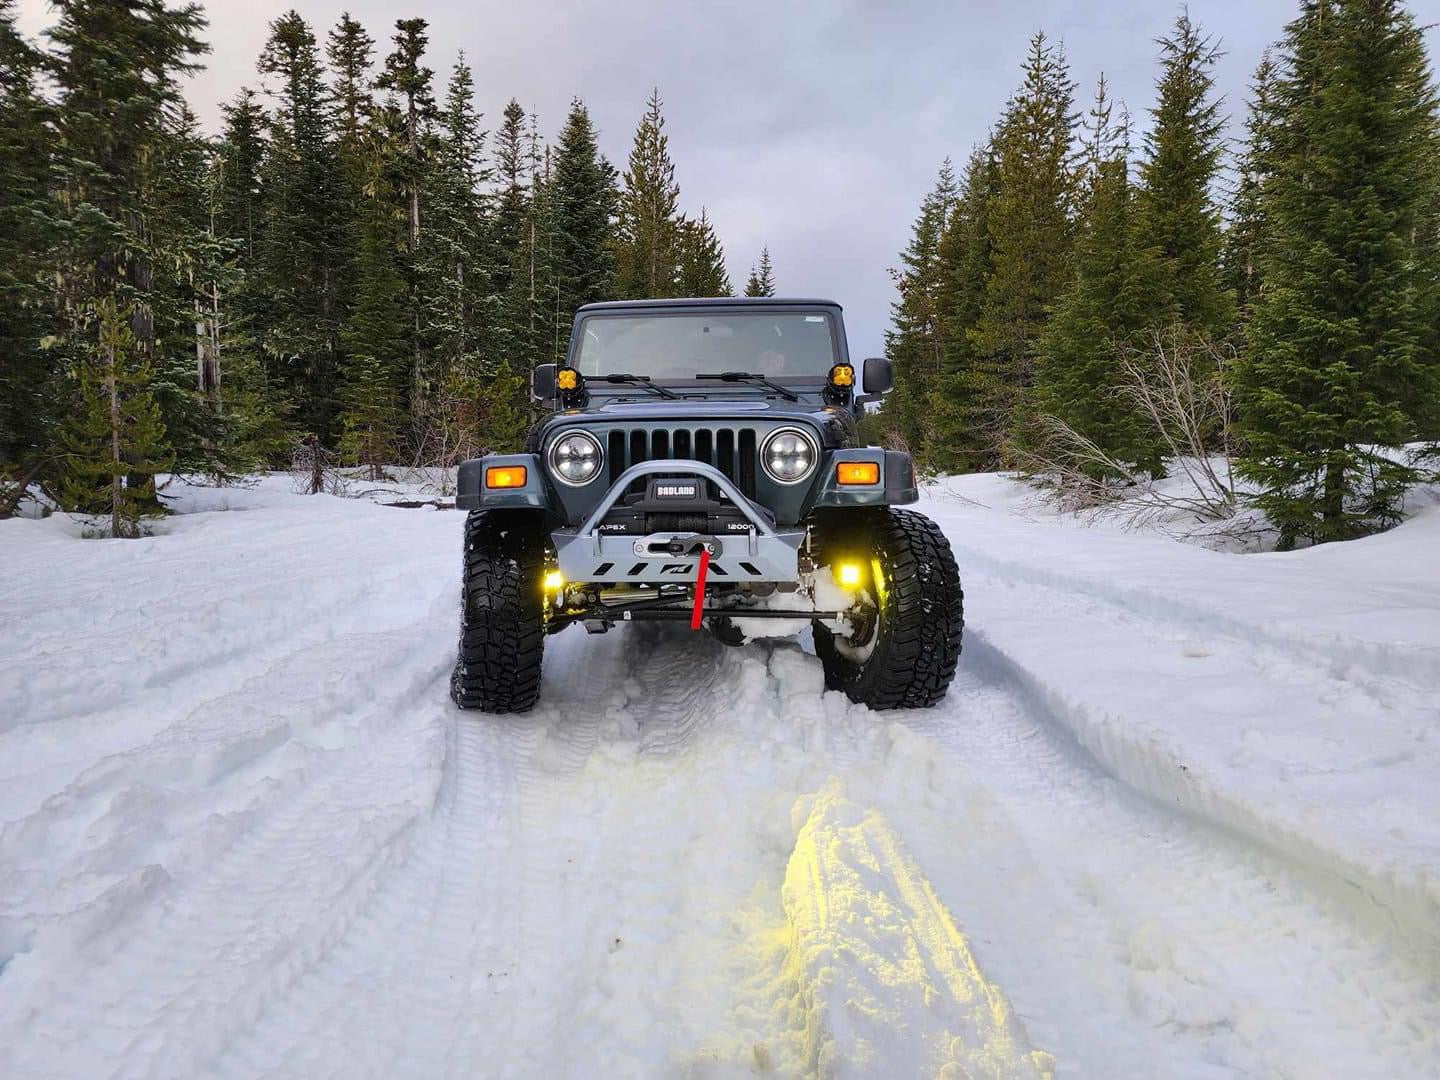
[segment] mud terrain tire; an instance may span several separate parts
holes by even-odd
[[[885,590],[873,636],[861,648],[840,638],[818,622],[814,627],[815,649],[824,666],[827,688],[843,690],[852,700],[876,710],[931,707],[943,698],[953,678],[962,647],[963,599],[958,569],[947,539],[936,524],[917,512],[890,508],[867,517],[855,547],[868,551],[881,570]]]
[[[451,680],[451,697],[459,707],[491,713],[527,712],[539,698],[545,630],[543,575],[545,571],[544,543],[531,514],[477,509],[469,513],[465,526],[462,587],[462,608],[458,656]]]

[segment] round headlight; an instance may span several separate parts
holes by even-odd
[[[584,432],[572,432],[558,439],[552,446],[549,454],[552,471],[557,478],[568,484],[579,485],[587,483],[597,475],[600,469],[603,457],[600,444],[594,437]]]
[[[814,441],[798,429],[787,429],[776,430],[763,442],[761,449],[761,465],[769,477],[782,484],[793,484],[802,480],[812,472],[816,464],[818,453]]]

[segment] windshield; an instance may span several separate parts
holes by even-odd
[[[597,315],[585,317],[575,364],[583,377],[625,373],[646,376],[658,380],[689,380],[702,373],[751,372],[775,379],[824,379],[837,359],[831,319],[823,313],[789,312],[704,312],[634,315]]]

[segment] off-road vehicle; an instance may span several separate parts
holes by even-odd
[[[566,361],[534,369],[530,394],[549,411],[530,431],[523,454],[493,454],[461,464],[456,505],[466,511],[461,632],[451,694],[459,706],[493,712],[524,712],[539,699],[544,638],[576,623],[597,634],[624,622],[676,619],[732,645],[811,628],[828,685],[875,709],[931,706],[945,696],[962,646],[962,595],[957,567],[944,534],[925,516],[895,507],[918,500],[913,462],[907,453],[859,444],[858,423],[865,407],[890,389],[893,372],[884,358],[851,365],[840,306],[832,301],[767,298],[614,302],[588,305],[577,311]]]

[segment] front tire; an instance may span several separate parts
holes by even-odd
[[[478,510],[469,513],[465,525],[461,620],[458,656],[451,680],[451,697],[459,707],[491,713],[526,712],[539,699],[545,630],[543,581],[546,548],[533,513]]]
[[[861,633],[863,640],[845,639],[817,622],[814,627],[815,649],[824,666],[827,688],[843,690],[851,700],[877,710],[932,707],[944,697],[954,676],[960,654],[963,625],[963,598],[958,569],[947,539],[933,521],[914,511],[890,508],[869,518],[853,546],[870,552],[871,566],[870,596],[876,601],[872,625]]]

